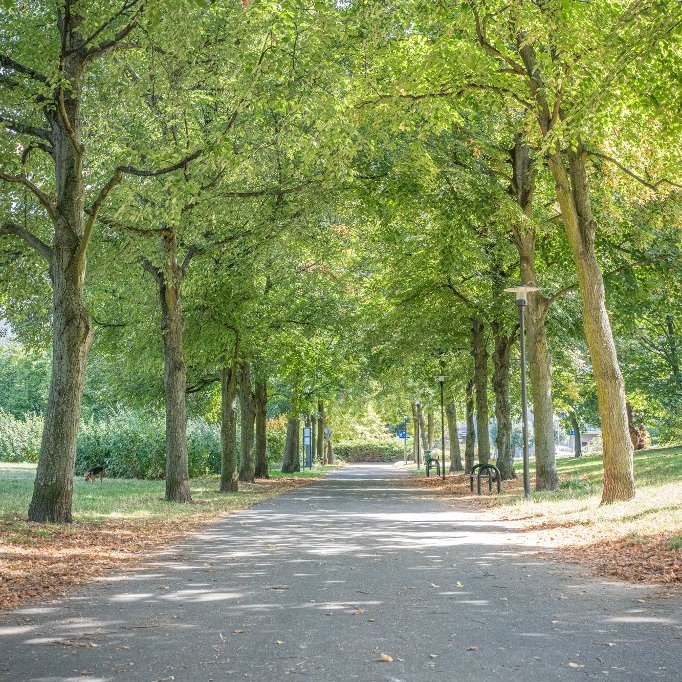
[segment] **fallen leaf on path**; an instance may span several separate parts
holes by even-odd
[[[586,665],[582,664],[572,661],[571,660],[568,664],[569,667],[576,668],[584,668],[585,666]]]
[[[383,653],[381,653],[379,661],[384,662],[393,662],[393,658],[389,654]]]
[[[463,588],[464,586],[464,584],[458,581],[456,584],[456,587],[459,588]]]
[[[281,640],[277,640],[274,642],[278,645],[283,645],[284,643],[285,642]]]
[[[476,646],[468,646],[464,649],[467,651],[478,651],[480,647]]]
[[[366,612],[364,610],[360,608],[357,608],[352,611],[352,615],[362,615]]]

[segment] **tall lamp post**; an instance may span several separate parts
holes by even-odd
[[[441,470],[442,478],[444,481],[446,477],[445,470],[445,448],[444,425],[444,388],[445,376],[439,375],[437,379],[440,385],[440,396],[441,418],[441,439],[442,461],[442,465]]]
[[[523,285],[506,288],[504,291],[515,294],[515,302],[519,311],[520,349],[521,371],[521,392],[522,414],[523,452],[523,470],[524,496],[526,500],[531,500],[529,465],[528,422],[527,403],[526,378],[525,335],[524,314],[528,296],[530,292],[538,291],[538,287]]]
[[[416,412],[415,431],[415,435],[417,447],[417,462],[418,472],[420,469],[420,414],[421,404],[419,400],[415,401]]]

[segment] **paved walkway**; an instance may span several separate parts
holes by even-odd
[[[62,604],[16,611],[0,619],[0,680],[53,682],[110,680],[200,682],[231,680],[462,680],[548,681],[569,679],[677,680],[682,664],[679,600],[657,600],[650,589],[581,576],[581,568],[537,560],[523,542],[523,535],[499,523],[490,523],[404,481],[405,474],[389,466],[357,464],[316,483],[225,518],[222,522],[165,553],[135,574],[122,574],[74,592]],[[393,661],[380,662],[383,653]]]

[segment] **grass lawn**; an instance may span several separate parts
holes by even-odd
[[[175,504],[164,502],[164,481],[112,479],[87,484],[81,477],[74,481],[74,525],[27,523],[26,518],[35,472],[35,465],[0,463],[0,609],[62,593],[71,585],[92,580],[109,568],[131,566],[147,557],[156,550],[226,513],[245,508],[290,489],[304,485],[334,468],[317,466],[311,470],[284,475],[277,471],[271,473],[271,478],[258,480],[252,484],[241,484],[239,493],[220,494],[218,476],[191,480],[193,504]]]
[[[602,483],[602,462],[600,456],[577,458],[562,458],[557,461],[560,482],[557,492],[533,493],[531,503],[523,500],[521,465],[517,465],[518,479],[504,482],[502,495],[486,493],[481,497],[470,494],[468,482],[461,476],[450,476],[444,485],[432,477],[426,484],[484,507],[497,519],[513,522],[525,532],[532,534],[537,546],[556,549],[563,558],[589,565],[599,573],[635,581],[674,583],[682,581],[682,446],[665,448],[653,448],[635,453],[634,465],[637,490],[635,500],[600,506]],[[531,462],[531,486],[534,481],[534,466]]]

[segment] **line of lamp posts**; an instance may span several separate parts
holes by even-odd
[[[529,292],[539,291],[537,287],[524,285],[504,289],[507,292],[515,294],[515,301],[519,314],[520,354],[522,426],[523,446],[523,473],[524,495],[526,501],[531,499],[529,464],[529,446],[528,423],[526,367],[525,330],[525,309],[527,305]],[[444,387],[446,376],[440,375],[436,377],[440,387],[441,431],[441,476],[444,481],[446,477],[445,460],[444,409]],[[421,404],[418,399],[415,403],[417,415],[415,422],[415,433],[417,468],[421,469],[420,454],[420,431],[419,412]],[[404,438],[405,460],[407,462],[407,439],[408,419],[407,415],[404,420],[405,440]]]

